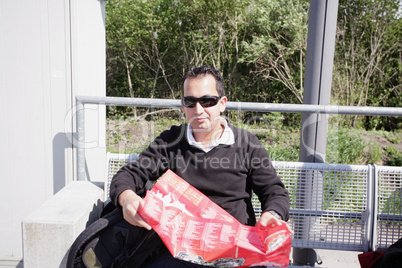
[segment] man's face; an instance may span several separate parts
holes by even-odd
[[[219,129],[220,129],[220,113],[224,112],[226,107],[227,97],[222,97],[215,106],[204,108],[198,101],[195,106],[191,108],[187,108],[182,105],[182,108],[185,114],[187,120],[193,128],[194,134],[193,132],[195,138],[199,132],[204,134],[211,133]],[[216,87],[216,81],[212,75],[207,75],[200,78],[190,78],[186,79],[184,83],[183,88],[184,98],[189,96],[197,98],[209,96],[219,96]]]

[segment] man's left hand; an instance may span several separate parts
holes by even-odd
[[[286,222],[281,220],[276,216],[271,213],[272,212],[267,211],[263,213],[257,223],[256,226],[261,228],[264,229],[268,227],[272,227],[271,228],[276,226],[281,225]]]

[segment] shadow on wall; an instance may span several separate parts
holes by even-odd
[[[73,178],[76,171],[76,157],[74,157],[74,154],[69,154],[71,155],[66,154],[67,149],[71,149],[72,152],[75,147],[73,141],[77,139],[76,137],[76,133],[66,132],[59,132],[54,136],[53,143],[53,194],[55,194],[63,188],[66,184],[66,167],[70,161],[66,159],[66,155],[67,155],[72,158],[71,161],[71,172]],[[85,161],[85,170],[87,178],[89,178],[87,164]]]

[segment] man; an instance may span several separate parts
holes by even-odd
[[[217,70],[204,66],[191,69],[184,77],[182,85],[182,108],[188,122],[179,126],[174,126],[169,130],[165,131],[151,143],[149,147],[141,153],[137,161],[133,164],[123,167],[113,178],[110,191],[112,200],[115,204],[122,207],[124,218],[131,224],[149,229],[152,229],[137,213],[145,201],[137,194],[142,192],[148,180],[155,181],[169,168],[203,193],[237,219],[241,224],[256,225],[256,220],[251,202],[252,190],[258,195],[263,213],[257,223],[263,227],[270,225],[281,224],[289,218],[289,198],[288,193],[273,167],[266,151],[256,137],[249,132],[235,127],[227,123],[220,115],[225,111],[227,100],[225,95],[222,77]],[[187,267],[200,267],[197,265],[175,260],[172,256],[164,256],[154,267]]]

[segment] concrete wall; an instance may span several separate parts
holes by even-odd
[[[0,171],[0,211],[3,215],[0,219],[0,260],[22,259],[22,241],[21,220],[69,183],[76,179],[76,167],[75,150],[73,146],[75,96],[80,95],[105,96],[105,53],[104,2],[97,0],[37,0],[0,0],[0,120],[1,124],[0,139]],[[105,107],[86,107],[87,131],[87,158],[88,180],[103,181],[105,160]]]

